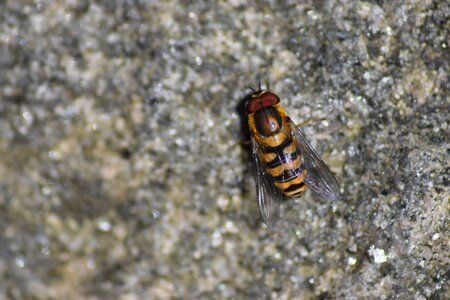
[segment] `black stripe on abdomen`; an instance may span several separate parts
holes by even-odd
[[[298,168],[294,169],[288,169],[284,171],[283,172],[283,173],[278,176],[275,176],[273,177],[274,181],[279,182],[287,182],[297,177],[301,172],[301,168]]]
[[[297,190],[301,188],[305,185],[304,182],[299,183],[301,184],[295,184],[290,186],[286,189],[283,191],[286,193],[292,192]]]
[[[284,140],[280,145],[273,147],[268,146],[264,147],[264,152],[271,153],[282,153],[284,149],[288,146],[293,142],[292,139],[288,138]]]
[[[287,154],[283,153],[282,155],[278,155],[271,161],[266,164],[267,168],[274,168],[286,163],[289,161],[293,161],[298,157],[298,153],[296,152],[292,152],[294,153]]]
[[[289,198],[296,198],[301,196],[304,192],[304,190],[302,190],[289,196]]]

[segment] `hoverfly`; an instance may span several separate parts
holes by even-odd
[[[272,92],[259,89],[258,92],[252,89],[253,93],[247,103],[247,113],[251,139],[252,155],[256,185],[258,204],[263,221],[269,227],[273,227],[279,216],[279,206],[283,199],[300,197],[308,187],[316,195],[329,200],[340,200],[340,187],[328,167],[307,140],[303,132],[290,118],[282,107],[278,96]]]

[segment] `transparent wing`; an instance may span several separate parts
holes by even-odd
[[[298,149],[303,157],[303,163],[307,170],[307,174],[304,180],[305,183],[313,192],[319,196],[329,200],[339,200],[340,196],[340,189],[337,181],[326,164],[323,161],[319,155],[310,144],[305,137],[304,133],[291,121],[289,121],[291,129],[297,149]]]
[[[252,157],[255,176],[257,197],[259,209],[263,220],[265,224],[269,227],[273,227],[278,219],[279,215],[279,207],[283,197],[282,192],[275,187],[271,178],[264,170],[264,163],[259,159],[260,149],[256,141],[252,137],[251,141],[252,147]]]

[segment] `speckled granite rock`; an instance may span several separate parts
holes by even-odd
[[[0,299],[429,299],[449,299],[449,110],[449,5],[447,1],[252,1],[223,1],[218,3],[194,1],[1,1],[0,6]],[[245,138],[245,123],[239,108],[249,89],[260,80],[281,96],[284,105],[297,123],[312,117],[327,119],[304,128],[341,183],[342,201],[331,204],[310,195],[283,205],[279,225],[271,231],[261,223],[257,209],[248,148],[239,144]]]

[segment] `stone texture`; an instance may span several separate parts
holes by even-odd
[[[447,1],[219,1],[66,1],[0,1],[0,299],[443,299],[449,298],[449,153],[449,5]],[[283,205],[279,225],[271,231],[262,224],[258,213],[248,147],[239,143],[246,139],[246,124],[241,109],[249,85],[255,86],[259,80],[282,98],[282,103],[297,123],[312,118],[326,118],[304,128],[309,138],[335,173],[342,189],[342,201],[330,204],[309,194]]]

